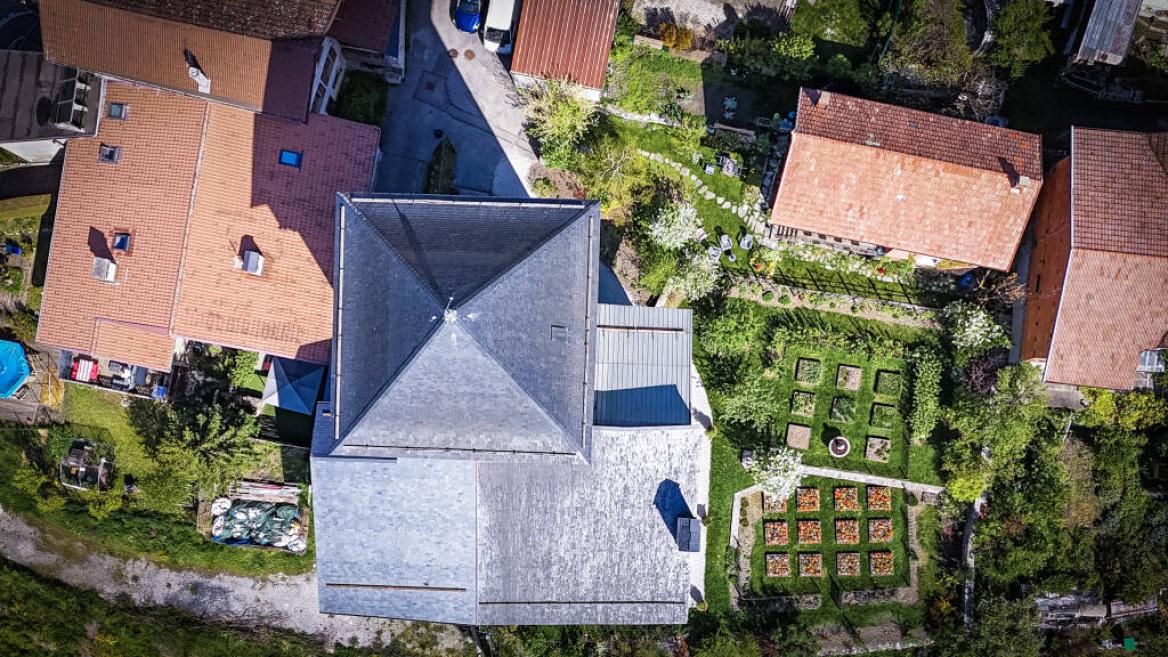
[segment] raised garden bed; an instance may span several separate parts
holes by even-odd
[[[763,493],[763,502],[764,514],[773,514],[786,513],[788,504],[786,499],[779,498],[775,496]]]
[[[887,511],[892,509],[892,499],[891,488],[884,486],[867,486],[867,507],[869,510],[882,511]]]
[[[836,487],[834,490],[834,507],[836,511],[849,512],[853,512],[860,511],[860,505],[858,495],[858,489],[852,485],[845,487]]]
[[[810,426],[796,423],[791,423],[787,425],[786,439],[787,445],[793,448],[803,450],[807,450],[810,446],[811,435],[812,431]]]
[[[765,545],[770,546],[789,544],[789,535],[788,526],[785,521],[767,521],[764,525],[764,529]]]
[[[813,393],[798,391],[792,392],[791,405],[791,414],[806,417],[813,417],[815,413],[816,403],[816,397]]]
[[[822,522],[819,520],[798,520],[798,542],[802,545],[815,545],[822,542]]]
[[[797,512],[802,513],[815,512],[820,510],[820,493],[818,487],[802,487],[797,490]]]
[[[798,555],[799,565],[799,575],[802,577],[821,577],[823,574],[823,556],[819,553],[801,553]]]
[[[856,407],[856,399],[849,397],[836,397],[832,402],[830,418],[833,422],[844,424],[851,424],[853,420]]]
[[[850,391],[858,391],[861,386],[863,369],[857,366],[840,364],[837,370],[837,375],[836,386],[840,389]]]
[[[789,577],[791,572],[790,565],[789,553],[781,552],[779,553],[768,553],[765,558],[766,568],[766,576],[771,577]]]
[[[899,414],[896,408],[892,406],[881,404],[874,404],[872,408],[870,422],[871,426],[883,429],[890,429],[894,428],[899,420]]]
[[[879,577],[890,576],[895,574],[894,559],[893,551],[873,551],[868,553],[870,574]]]
[[[846,553],[837,553],[836,558],[836,574],[839,576],[844,576],[851,577],[861,575],[860,553],[856,552],[848,552]]]
[[[838,544],[851,545],[860,543],[860,528],[858,519],[849,518],[835,519],[835,541]]]
[[[868,520],[868,541],[871,543],[891,543],[894,537],[894,525],[891,518],[872,518]]]
[[[814,385],[819,383],[821,372],[821,364],[819,360],[808,358],[800,358],[797,362],[795,376],[796,382],[807,385]]]
[[[883,397],[898,398],[901,392],[902,376],[899,372],[884,370],[880,370],[877,374],[875,388],[876,395]]]
[[[876,436],[869,436],[866,441],[865,458],[870,461],[884,463],[888,463],[891,447],[891,442],[889,439]]]

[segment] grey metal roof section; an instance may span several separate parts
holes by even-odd
[[[1131,39],[1134,26],[1140,10],[1142,0],[1096,0],[1082,38],[1077,54],[1077,60],[1117,65],[1122,62],[1126,55]]]
[[[479,624],[537,624],[567,622],[683,623],[686,619],[690,577],[685,554],[676,546],[677,517],[693,516],[706,500],[699,497],[709,452],[708,440],[699,427],[676,429],[645,430],[595,429],[592,464],[541,466],[496,462],[479,464]]]
[[[601,304],[598,308],[597,353],[595,399],[595,424],[607,426],[650,426],[681,425],[690,424],[690,370],[692,355],[692,315],[690,310]]]
[[[80,71],[83,84],[77,85],[78,70],[49,63],[41,52],[0,50],[0,143],[92,136],[95,132],[101,108],[102,80]],[[70,115],[79,119],[76,125],[55,124],[52,117],[59,106]]]
[[[599,212],[595,203],[548,201],[469,201],[453,198],[373,195],[341,199],[338,245],[338,299],[335,379],[337,435],[345,445],[453,452],[586,453],[592,403],[592,344],[597,285],[596,261]]]
[[[317,456],[311,460],[318,578],[321,610],[326,613],[392,617],[464,624],[475,622],[476,546],[475,464],[471,461],[350,459]]]

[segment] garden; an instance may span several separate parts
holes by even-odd
[[[755,533],[751,562],[751,587],[753,595],[765,597],[786,593],[810,593],[833,594],[843,591],[896,588],[909,585],[908,524],[903,490],[813,477],[803,479],[794,496],[781,500],[764,498],[762,519],[747,530]]]

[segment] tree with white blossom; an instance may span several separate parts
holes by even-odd
[[[705,297],[717,288],[720,277],[720,271],[717,263],[713,261],[703,253],[695,253],[679,262],[679,272],[669,280],[668,286],[680,293],[687,299],[692,301]]]
[[[772,496],[776,499],[786,499],[794,494],[800,483],[802,475],[800,470],[802,463],[802,453],[787,447],[780,447],[755,455],[747,471],[756,483],[768,497]]]
[[[660,210],[653,219],[649,227],[649,235],[652,240],[663,248],[674,250],[680,249],[694,240],[701,226],[697,211],[693,206],[682,203],[668,205]]]

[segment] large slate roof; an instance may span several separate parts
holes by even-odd
[[[383,196],[340,197],[338,204],[334,362],[329,398],[318,410],[311,454],[321,611],[467,624],[683,624],[704,583],[704,553],[680,551],[676,535],[678,518],[697,516],[708,502],[709,440],[690,414],[690,312],[598,304],[598,209],[594,203]],[[594,399],[594,384],[613,400]],[[645,394],[665,388],[671,395]]]

